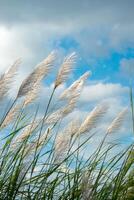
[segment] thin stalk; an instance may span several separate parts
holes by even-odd
[[[130,103],[131,111],[132,121],[132,125],[133,135],[134,133],[134,108],[133,95],[133,90],[131,85],[130,88]]]
[[[8,110],[5,114],[4,117],[3,117],[1,122],[0,123],[0,128],[1,126],[5,120],[7,116],[15,104],[18,98],[16,97]]]

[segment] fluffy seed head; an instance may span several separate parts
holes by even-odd
[[[62,161],[63,158],[64,160],[66,153],[68,152],[69,144],[70,141],[68,136],[67,138],[63,133],[62,135],[61,133],[57,135],[55,142],[55,161],[58,162]]]
[[[107,112],[108,106],[103,104],[103,105],[96,106],[90,114],[89,112],[89,114],[86,118],[84,122],[82,123],[78,132],[78,134],[81,134],[91,130],[92,128],[96,128],[95,127],[100,120],[105,114]]]
[[[66,135],[67,137],[71,137],[70,138],[76,134],[80,126],[80,123],[78,118],[73,120],[66,126],[68,127],[65,127],[64,131],[63,129],[64,135]]]
[[[38,122],[35,122],[31,124],[26,127],[23,132],[16,137],[12,144],[12,148],[14,148],[18,145],[16,144],[19,144],[24,141],[24,140],[30,136],[37,127],[38,126]]]
[[[16,60],[13,64],[7,71],[5,74],[5,78],[8,79],[12,79],[12,77],[13,77],[17,74],[19,65],[21,64],[21,59],[20,58]]]
[[[65,58],[63,63],[60,68],[55,82],[55,88],[62,84],[68,77],[73,68],[73,66],[76,62],[76,53],[73,53],[71,54]]]
[[[15,117],[19,111],[21,107],[21,104],[14,106],[10,111],[6,117],[4,121],[1,125],[1,128],[3,128],[9,125],[15,118]]]
[[[34,86],[38,83],[47,75],[49,71],[52,67],[54,63],[56,56],[54,52],[52,52],[49,56],[38,65],[37,66],[35,70],[23,81],[19,89],[18,94],[17,96],[20,97],[24,96],[29,92],[32,90],[33,86],[36,87]]]
[[[61,94],[60,99],[68,99],[72,98],[72,95],[76,94],[74,93],[79,93],[79,95],[83,87],[85,81],[88,77],[90,74],[90,72],[87,72],[85,73],[77,80],[68,88]]]
[[[63,108],[59,109],[48,116],[46,117],[45,124],[52,124],[57,122],[62,118],[63,114]]]
[[[82,194],[83,200],[92,200],[92,196],[90,195],[92,195],[93,181],[90,176],[89,173],[90,172],[85,171],[82,176],[82,186],[81,184]]]
[[[112,122],[109,127],[108,126],[107,133],[109,133],[110,134],[115,132],[119,130],[120,129],[122,125],[124,120],[125,120],[125,117],[128,112],[128,108],[126,108],[122,110]]]
[[[50,124],[57,123],[58,121],[66,116],[73,111],[74,108],[77,101],[77,96],[75,96],[70,100],[69,100],[68,104],[65,106],[59,109],[48,116],[46,117],[45,124]]]
[[[38,97],[38,94],[40,90],[40,82],[39,84],[35,84],[35,85],[32,89],[32,90],[27,93],[25,97],[24,103],[24,107],[25,107],[30,104],[34,102]]]
[[[7,95],[10,88],[11,84],[13,81],[14,76],[17,74],[19,65],[20,65],[21,61],[20,59],[17,59],[9,69],[2,75],[1,74],[0,81],[0,100],[4,100],[2,99]]]

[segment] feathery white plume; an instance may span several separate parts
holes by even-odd
[[[74,136],[77,132],[80,126],[80,122],[78,118],[77,118],[73,120],[66,126],[68,127],[65,127],[64,131],[63,131],[65,135],[70,137]]]
[[[38,126],[38,122],[35,122],[31,124],[26,127],[22,133],[15,137],[15,138],[11,146],[11,148],[15,148],[16,146],[22,142],[32,134],[37,127]]]
[[[59,109],[51,114],[47,116],[46,117],[45,124],[50,124],[57,123],[58,121],[66,116],[73,111],[74,108],[78,98],[79,97],[76,96],[72,97],[71,101],[70,99],[67,105]]]
[[[11,84],[13,81],[14,76],[17,74],[18,68],[21,62],[20,58],[19,60],[18,58],[13,64],[0,78],[0,100],[4,100],[2,99],[8,94]]]
[[[68,151],[69,146],[70,142],[70,138],[67,136],[66,136],[62,133],[61,133],[57,135],[55,142],[55,162],[59,162],[63,160],[61,159],[64,159]]]
[[[75,135],[78,130],[79,126],[79,121],[80,120],[77,119],[73,120],[58,134],[55,141],[55,157],[56,163],[58,160],[58,162],[65,158],[65,156],[66,156],[69,149],[72,136]]]
[[[105,114],[107,112],[108,106],[104,104],[100,105],[99,105],[94,108],[89,114],[81,125],[79,130],[78,133],[79,134],[81,134],[91,130],[92,129],[96,127],[96,125],[99,121]]]
[[[82,188],[81,186],[82,192],[82,194],[83,200],[92,200],[92,195],[93,181],[93,177],[92,180],[88,171],[86,171],[83,173],[82,180],[82,186],[81,184]]]
[[[69,87],[64,91],[63,92],[60,96],[60,99],[70,99],[72,96],[73,95],[78,92],[80,94],[81,91],[85,81],[89,76],[90,74],[90,72],[87,72],[85,73],[77,80]]]
[[[3,128],[9,125],[15,118],[16,116],[17,118],[17,115],[22,105],[21,104],[17,104],[19,105],[14,106],[7,115],[4,121],[1,125],[1,128]]]
[[[45,124],[52,124],[57,122],[62,118],[63,114],[63,108],[59,109],[48,116],[46,117]]]
[[[76,62],[76,54],[75,52],[71,54],[65,58],[63,63],[60,68],[55,82],[55,88],[57,87],[65,81],[68,77],[73,68],[73,66]]]
[[[38,64],[36,68],[22,83],[19,89],[17,97],[21,97],[26,95],[27,93],[31,91],[34,86],[35,88],[35,84],[38,84],[48,73],[52,67],[54,63],[56,56],[54,52],[52,52],[48,57],[39,64]]]
[[[122,125],[124,120],[125,120],[125,117],[128,112],[128,108],[126,108],[122,110],[112,122],[109,127],[108,126],[107,133],[109,133],[110,134],[115,132],[119,130],[120,129]]]
[[[38,97],[38,93],[39,93],[41,87],[40,84],[36,84],[31,90],[31,91],[28,92],[25,97],[23,105],[25,106],[23,107],[25,107],[30,104],[34,102]]]

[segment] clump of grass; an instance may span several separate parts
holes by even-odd
[[[33,113],[27,113],[28,109],[28,105],[34,104],[40,93],[41,82],[48,74],[54,65],[56,59],[56,55],[53,51],[46,59],[44,59],[22,83],[19,89],[15,99],[10,107],[1,118],[0,127],[1,136],[0,157],[0,199],[12,199],[49,199],[70,200],[74,199],[93,200],[119,200],[132,199],[134,194],[133,169],[134,162],[133,155],[133,144],[117,154],[118,155],[109,156],[117,145],[106,142],[108,135],[118,131],[125,120],[126,114],[130,111],[125,108],[112,121],[105,132],[104,136],[92,154],[91,153],[85,158],[83,152],[87,151],[90,139],[95,138],[96,128],[107,115],[107,111],[109,106],[106,102],[97,106],[89,113],[85,119],[80,120],[77,116],[63,127],[63,121],[67,122],[66,118],[73,110],[76,106],[85,82],[91,74],[87,72],[83,75],[60,94],[56,104],[56,109],[52,109],[51,106],[55,93],[59,86],[65,82],[70,76],[76,62],[76,53],[71,54],[65,58],[60,68],[53,85],[53,89],[47,104],[45,112],[41,117],[38,111],[38,107],[31,111]],[[0,83],[0,101],[4,104],[3,100],[10,89],[10,85],[14,78],[18,70],[19,61],[17,61],[5,74],[1,76]],[[132,115],[133,117],[133,99],[131,90],[130,94]],[[46,94],[44,94],[44,102]]]

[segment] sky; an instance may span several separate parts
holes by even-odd
[[[67,0],[69,1],[61,0],[33,0],[29,1],[7,0],[0,0],[0,74],[4,71],[18,58],[22,58],[22,64],[18,78],[14,87],[16,88],[27,75],[30,71],[34,69],[35,65],[43,59],[53,50],[58,50],[60,58],[74,51],[77,53],[78,57],[75,73],[71,77],[71,81],[73,81],[86,71],[90,70],[92,75],[86,84],[81,95],[79,104],[82,106],[74,111],[71,117],[75,116],[75,114],[82,116],[86,115],[92,106],[106,99],[110,102],[111,108],[108,115],[108,119],[112,119],[120,110],[129,105],[129,87],[130,79],[133,84],[134,72],[134,11],[133,13],[134,4],[134,0],[103,0],[99,1],[83,0]],[[123,126],[123,130],[118,136],[127,141],[132,141],[131,124],[128,124]],[[44,83],[43,94],[48,93],[50,88],[52,87],[51,82],[54,76],[50,76],[46,83]],[[66,82],[59,90],[64,90],[67,86]],[[43,107],[43,97],[41,97],[41,102]],[[103,125],[106,126],[106,120]]]

